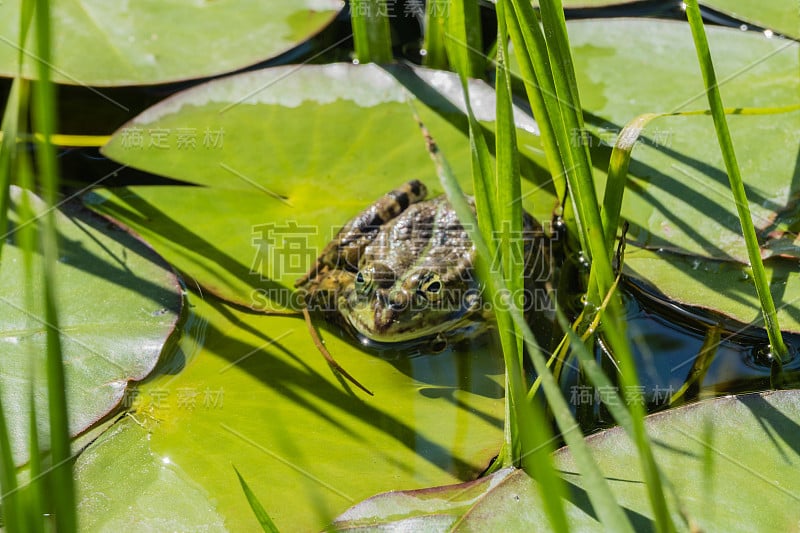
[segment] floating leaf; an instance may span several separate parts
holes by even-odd
[[[746,266],[733,262],[711,260],[666,252],[629,248],[625,260],[625,273],[648,285],[650,290],[665,295],[669,299],[679,303],[718,312],[741,323],[763,327],[763,318],[750,275]],[[764,262],[771,284],[771,291],[777,307],[779,320],[782,330],[800,334],[800,279],[796,262],[786,260],[775,259]]]
[[[666,296],[687,304],[709,308],[746,322],[759,315],[754,287],[739,265],[722,266],[712,260],[748,262],[736,211],[710,115],[659,118],[649,123],[634,148],[621,215],[630,223],[629,242],[648,249],[672,251],[696,257],[675,261],[670,254],[647,255],[646,264],[636,264],[639,257],[629,248],[628,272],[658,287]],[[740,111],[728,119],[750,201],[755,225],[761,232],[764,255],[797,256],[800,251],[795,245],[800,176],[796,161],[800,148],[800,112],[796,108],[800,91],[800,44],[726,28],[709,27],[707,31],[725,105]],[[568,26],[588,132],[573,132],[575,141],[590,144],[602,182],[610,150],[623,126],[639,115],[704,109],[707,103],[689,27],[683,23],[653,20],[572,21]],[[741,282],[725,285],[707,279],[715,291],[693,292],[675,282],[675,268],[684,268],[681,279],[702,275],[692,269],[696,263],[735,272]],[[797,296],[781,282],[792,284],[793,269],[774,264],[777,305],[786,305],[785,313],[794,314],[792,304]],[[797,321],[788,318],[781,326],[796,331]],[[755,114],[758,108],[772,108],[772,114]],[[699,280],[693,287],[707,285]]]
[[[342,0],[219,0],[211,2],[121,2],[109,3],[96,0],[55,0],[51,6],[54,44],[53,81],[73,85],[112,86],[155,84],[210,76],[232,71],[266,60],[290,49],[308,39],[330,22],[343,6]],[[16,72],[19,2],[0,3],[0,75],[13,76]],[[35,53],[27,51],[25,74],[31,77],[35,71]],[[34,50],[33,39],[30,35],[28,49]]]
[[[471,479],[486,467],[502,443],[503,391],[503,359],[480,346],[464,351],[447,350],[436,356],[381,358],[352,345],[329,330],[321,334],[338,361],[376,394],[372,397],[343,388],[313,344],[301,318],[277,317],[243,312],[217,301],[189,294],[191,311],[180,345],[168,358],[167,371],[135,389],[132,415],[149,430],[145,435],[135,424],[123,429],[137,434],[124,438],[134,447],[146,446],[157,458],[166,458],[204,491],[231,531],[255,530],[259,527],[231,465],[232,459],[280,531],[316,531],[349,506],[373,494],[398,487],[416,488]],[[78,478],[78,493],[86,495],[80,506],[102,523],[104,514],[130,516],[128,497],[109,497],[102,507],[89,506],[112,480],[117,483],[130,472],[151,471],[153,458],[149,455],[118,457],[115,447],[97,450],[97,465],[121,463],[112,470],[98,468]],[[147,499],[154,506],[143,515],[165,516],[172,507],[171,498]],[[166,494],[172,486],[150,488],[154,494]],[[184,506],[167,516],[183,520]]]
[[[796,0],[771,0],[767,2],[754,2],[746,0],[702,0],[700,4],[706,6],[747,23],[756,25],[796,39],[800,38],[800,12]]]
[[[136,424],[132,418],[126,417],[115,425],[81,454],[74,467],[75,483],[78,490],[78,513],[81,529],[87,531],[105,531],[129,529],[133,523],[138,531],[228,531],[223,518],[216,512],[205,491],[190,480],[187,475],[169,461],[169,457],[160,457],[151,451],[146,430]]]
[[[380,196],[412,178],[422,179],[436,195],[437,180],[414,114],[418,114],[436,138],[465,184],[471,174],[463,99],[457,77],[450,73],[403,67],[335,64],[322,66],[282,67],[247,73],[215,81],[174,96],[148,110],[118,131],[102,151],[112,159],[147,171],[197,184],[204,187],[133,187],[122,190],[100,190],[88,200],[93,208],[136,230],[179,269],[209,291],[232,302],[262,311],[265,300],[276,308],[284,308],[292,282],[306,272],[320,249],[331,239],[337,229]],[[541,156],[535,123],[517,108],[518,139],[525,155],[524,168],[527,178],[542,180],[543,188],[528,184],[526,202],[540,218],[548,219],[555,202],[546,185],[546,174],[532,162]],[[494,91],[482,82],[472,82],[471,94],[478,119],[489,129],[494,121]],[[286,256],[283,244],[288,237],[296,247]],[[187,144],[184,133],[194,131],[194,144]]]
[[[793,467],[800,459],[796,438],[800,420],[800,391],[782,391],[714,399],[653,415],[646,419],[648,431],[656,444],[655,452],[659,465],[680,498],[685,518],[674,517],[678,524],[688,520],[692,529],[704,531],[784,531],[793,529],[800,519],[797,503],[800,485]],[[337,531],[419,530],[430,531],[476,530],[489,531],[550,531],[536,483],[521,470],[504,469],[488,477],[465,484],[414,491],[401,491],[375,496],[349,509],[334,522]],[[617,499],[626,509],[637,530],[648,530],[654,528],[646,487],[639,470],[636,448],[622,429],[618,427],[587,437]],[[580,531],[601,529],[587,500],[570,451],[564,448],[556,453],[556,464],[573,487],[573,498],[565,505],[571,528]]]
[[[140,242],[79,206],[67,202],[56,214],[62,254],[56,270],[57,298],[66,375],[70,430],[73,435],[78,434],[108,413],[122,399],[128,380],[142,380],[155,366],[162,348],[175,326],[181,306],[181,294],[175,275],[152,251]],[[28,456],[30,371],[28,362],[33,361],[37,378],[33,386],[38,413],[47,413],[47,406],[44,363],[46,326],[42,321],[40,308],[32,314],[25,307],[25,278],[22,252],[13,239],[19,219],[14,206],[10,215],[10,242],[4,246],[0,274],[0,341],[3,347],[3,356],[0,360],[3,402],[6,407],[10,434],[15,457],[18,463],[26,462]],[[41,200],[32,196],[35,211],[40,217],[46,208]],[[34,257],[34,280],[40,276],[41,257]],[[17,205],[22,191],[14,186],[11,195],[13,206]],[[47,438],[47,426],[38,428],[43,439]]]

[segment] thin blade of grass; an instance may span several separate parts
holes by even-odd
[[[23,252],[23,265],[21,282],[24,289],[24,304],[27,311],[26,326],[30,331],[34,331],[39,327],[33,318],[39,314],[36,305],[37,294],[35,284],[30,281],[36,279],[36,270],[34,258],[37,254],[37,231],[36,216],[33,210],[30,197],[34,186],[33,167],[30,154],[26,151],[20,151],[18,158],[17,179],[21,193],[17,207],[19,229],[15,233],[17,245]],[[35,532],[44,530],[44,517],[48,515],[44,496],[42,475],[42,451],[38,428],[38,418],[34,391],[37,378],[37,368],[41,355],[31,348],[28,359],[30,428],[29,439],[29,450],[30,460],[29,467],[31,480],[28,485],[21,488],[21,497],[24,501],[25,531]],[[22,109],[27,109],[29,82],[22,82],[21,101]],[[21,114],[21,123],[28,120]],[[27,129],[27,124],[23,124],[23,129]]]
[[[483,48],[481,32],[480,12],[478,3],[473,0],[450,0],[448,5],[447,20],[447,33],[445,39],[445,45],[450,63],[456,72],[462,73],[468,77],[480,78],[484,77],[486,62],[482,52]]]
[[[573,454],[586,483],[585,487],[590,500],[601,521],[608,530],[632,533],[633,529],[624,512],[615,500],[606,480],[592,457],[579,426],[572,416],[570,409],[549,369],[532,333],[521,311],[511,304],[506,310],[511,316],[515,325],[520,330],[537,372],[542,379],[542,387],[557,424]],[[499,294],[504,294],[507,290],[503,277],[500,273],[488,267],[480,258],[489,257],[489,248],[477,226],[475,218],[444,156],[440,153],[436,144],[421,124],[430,155],[434,161],[443,188],[459,219],[469,233],[477,250],[479,276],[486,281],[489,297],[496,301]],[[508,372],[511,387],[516,387],[506,394],[519,394],[519,377]],[[518,400],[518,405],[522,405],[522,400]]]
[[[582,247],[592,261],[587,299],[595,308],[613,285],[613,271],[611,267],[611,252],[607,246],[594,186],[587,143],[572,141],[577,137],[583,139],[584,126],[561,1],[553,0],[540,2],[543,29],[537,24],[524,25],[522,21],[536,21],[531,5],[520,0],[513,0],[515,9],[527,48],[533,55],[531,63],[538,81],[550,78],[555,89],[555,98],[543,91],[545,110],[550,117],[559,151],[566,171],[571,202],[576,216]],[[625,387],[637,386],[637,376],[631,352],[624,333],[624,324],[617,317],[623,316],[619,298],[611,297],[603,327],[608,340],[622,367],[622,380]],[[643,410],[635,410],[636,441],[643,463],[651,501],[656,517],[657,527],[668,530],[672,528],[657,473],[643,428]],[[543,360],[534,357],[534,365],[542,383],[544,392],[555,413],[556,407],[564,400],[548,390],[547,382],[553,379]],[[605,500],[606,509],[598,509],[604,522],[608,526],[607,520],[626,522],[613,498],[599,492],[590,496]],[[542,58],[545,54],[549,57],[550,72],[544,68],[545,62]],[[578,448],[584,445],[581,438]]]
[[[470,49],[466,42],[459,42],[449,33],[448,38],[449,45],[448,52],[451,63],[455,66],[460,79],[468,118],[473,184],[478,228],[482,233],[489,249],[488,263],[492,260],[497,252],[495,238],[498,221],[498,196],[496,191],[495,170],[483,131],[472,110],[468,81]],[[504,444],[498,461],[505,466],[519,463],[522,447],[518,432],[518,413],[521,397],[515,396],[521,374],[519,351],[514,351],[517,343],[512,324],[508,317],[499,312],[496,316],[499,334],[506,364],[505,386],[508,393],[505,398],[504,411]],[[451,10],[449,24],[450,29],[463,35],[467,30],[459,30],[453,26],[459,21],[463,24],[466,20],[464,16],[454,18]]]
[[[647,438],[643,423],[643,415],[636,413],[632,414],[626,407],[625,399],[616,392],[617,388],[611,382],[581,339],[572,329],[562,311],[557,308],[557,318],[579,359],[582,369],[596,388],[607,392],[608,396],[604,399],[604,403],[614,419],[626,432],[636,445],[642,465],[648,490],[657,483],[658,487],[667,486],[674,501],[678,502],[678,496],[668,479],[661,473],[656,462]],[[653,506],[658,515],[666,512],[669,517],[669,509],[665,498],[662,493],[656,501],[663,502]],[[675,531],[671,518],[664,523],[656,522],[658,530]],[[631,407],[639,402],[628,401],[627,405]]]
[[[718,140],[727,171],[743,234],[757,294],[761,304],[762,312],[774,359],[779,366],[788,352],[782,336],[766,272],[764,268],[757,236],[753,223],[748,201],[727,122],[708,43],[697,0],[686,0],[686,11],[694,41]]]
[[[2,490],[2,499],[3,527],[9,531],[24,531],[21,520],[24,514],[20,501],[16,474],[17,470],[12,453],[11,443],[9,437],[7,422],[5,415],[5,406],[0,395],[0,490]]]
[[[523,280],[525,267],[522,230],[523,215],[521,197],[520,167],[517,146],[516,130],[513,113],[510,75],[507,66],[508,49],[507,45],[508,39],[505,16],[506,2],[501,0],[497,2],[498,18],[498,40],[496,70],[496,142],[495,146],[496,162],[496,181],[497,207],[495,229],[500,229],[501,252],[507,285],[518,309],[524,309]],[[520,371],[521,365],[522,341],[518,340],[518,352],[520,356]]]
[[[703,381],[714,360],[720,346],[722,327],[716,325],[711,327],[707,330],[701,347],[689,373],[688,377],[684,383],[670,398],[670,407],[676,406],[686,402],[686,394],[695,394],[699,391]]]
[[[525,19],[524,26],[520,27],[519,13],[515,16],[514,12],[509,9],[506,14],[508,32],[515,50],[517,62],[519,66],[529,103],[537,120],[542,144],[556,193],[558,198],[563,200],[566,195],[566,178],[563,164],[556,141],[550,116],[547,112],[543,91],[548,91],[552,95],[556,94],[554,88],[547,86],[548,77],[542,83],[537,77],[533,64],[535,50],[529,48],[523,35],[523,27],[526,31],[528,35],[527,39],[532,41],[536,38],[528,25],[539,22]],[[548,64],[540,65],[539,69],[549,71],[549,60],[546,55],[540,59]],[[527,16],[533,16],[532,10],[527,12]]]
[[[268,533],[279,533],[278,529],[258,499],[235,466],[234,467],[234,471],[235,471],[241,486],[244,493],[252,510],[263,530]]]
[[[44,229],[41,233],[43,265],[43,274],[41,285],[47,348],[46,365],[51,456],[53,465],[51,475],[55,524],[57,531],[68,533],[77,530],[76,505],[72,469],[66,390],[58,314],[56,301],[55,268],[58,258],[58,243],[54,209],[48,209],[44,217]],[[34,23],[38,56],[37,67],[37,80],[34,84],[33,116],[37,131],[43,135],[43,142],[37,143],[37,161],[44,199],[48,206],[56,206],[58,190],[58,173],[55,150],[48,140],[55,130],[56,108],[53,84],[50,80],[51,49],[50,18],[49,0],[37,0],[34,12]]]
[[[0,143],[0,235],[6,235],[8,226],[9,190],[12,179],[12,175],[16,167],[18,128],[18,119],[20,112],[19,92],[22,79],[16,78],[12,83],[2,121],[2,143]],[[0,255],[2,255],[2,249],[6,239],[0,239]]]
[[[12,83],[2,120],[2,128],[3,136],[0,145],[0,230],[4,236],[7,232],[10,200],[9,192],[12,179],[18,168],[17,149],[20,117],[24,117],[23,110],[27,103],[25,87],[27,83],[21,77],[24,45],[30,23],[33,5],[31,0],[23,0],[21,4],[21,14],[19,24],[17,75]],[[9,531],[26,531],[26,507],[22,501],[17,478],[17,468],[14,461],[5,412],[5,406],[2,401],[2,390],[0,387],[0,489],[2,497],[3,527]],[[6,239],[0,240],[0,256]]]
[[[510,8],[506,0],[497,0],[498,32],[496,62],[496,181],[497,206],[495,227],[500,229],[500,253],[502,264],[494,259],[492,268],[495,272],[501,265],[507,288],[511,295],[511,305],[519,314],[526,304],[523,290],[527,285],[525,278],[534,274],[525,272],[522,195],[515,122],[513,114],[511,80],[507,66],[508,54],[508,37],[506,10]],[[512,409],[511,423],[517,423],[514,432],[518,436],[521,456],[517,462],[538,482],[551,529],[558,532],[569,531],[564,504],[568,497],[567,486],[554,467],[552,457],[555,442],[539,397],[530,401],[524,396],[526,391],[521,390]],[[509,312],[502,308],[495,313],[505,315],[502,322],[508,327],[506,344],[514,343],[510,357],[516,358],[514,366],[506,365],[507,373],[519,373],[519,386],[526,386],[525,371],[522,363],[523,337]],[[507,386],[512,386],[511,380],[507,378]]]
[[[602,207],[602,216],[607,249],[612,250],[618,227],[622,203],[627,181],[627,174],[633,149],[641,133],[647,124],[661,115],[651,113],[637,116],[622,129],[617,139],[611,155],[608,170],[608,175]]]
[[[611,254],[606,248],[600,211],[597,204],[590,157],[586,143],[573,141],[577,137],[581,140],[584,129],[582,113],[561,2],[557,0],[541,0],[540,5],[544,33],[549,36],[546,42],[557,99],[557,111],[562,118],[562,122],[555,121],[555,130],[558,144],[566,169],[570,195],[580,231],[583,235],[582,242],[583,250],[589,257],[594,275],[589,278],[594,279],[596,286],[590,286],[587,298],[590,303],[598,305],[602,296],[607,293],[613,281],[613,273],[610,260]]]
[[[426,1],[425,24],[425,32],[423,46],[425,53],[422,59],[423,65],[431,68],[442,69],[446,69],[448,65],[447,54],[445,47],[446,24],[447,20],[446,13],[448,4],[444,4],[436,1]]]
[[[26,517],[25,531],[32,533],[37,533],[45,531],[43,517],[47,514],[45,508],[42,481],[41,453],[37,423],[37,413],[33,388],[35,374],[31,371],[31,386],[29,391],[30,431],[29,445],[30,449],[30,459],[29,468],[31,480],[24,490]]]
[[[356,57],[360,63],[374,62],[379,63],[389,63],[393,60],[391,38],[386,0],[350,0],[351,19]]]

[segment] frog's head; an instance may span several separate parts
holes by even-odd
[[[447,265],[436,266],[424,265],[410,269],[398,277],[388,264],[374,261],[368,266],[364,266],[355,274],[352,286],[344,292],[340,301],[339,310],[360,335],[367,339],[383,343],[393,343],[408,342],[439,335],[447,336],[452,332],[472,325],[479,317],[481,310],[480,290],[469,269],[455,269]]]

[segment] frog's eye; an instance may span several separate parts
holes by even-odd
[[[428,273],[420,278],[419,288],[418,289],[419,293],[429,300],[434,301],[438,300],[441,296],[443,288],[443,284],[438,274],[432,273]]]
[[[355,277],[354,284],[357,291],[361,293],[365,293],[369,291],[372,285],[373,280],[372,275],[369,271],[359,270]]]

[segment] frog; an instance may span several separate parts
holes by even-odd
[[[340,324],[364,344],[380,347],[425,344],[434,352],[440,352],[452,343],[478,336],[491,327],[493,314],[483,295],[483,287],[475,271],[476,248],[445,195],[428,199],[428,189],[420,180],[411,180],[381,197],[349,221],[324,248],[307,273],[295,281],[295,287],[303,292],[307,308],[323,311],[329,321]],[[523,210],[523,232],[526,280],[532,279],[534,240],[542,229],[531,216]],[[465,197],[474,213],[474,198]]]

